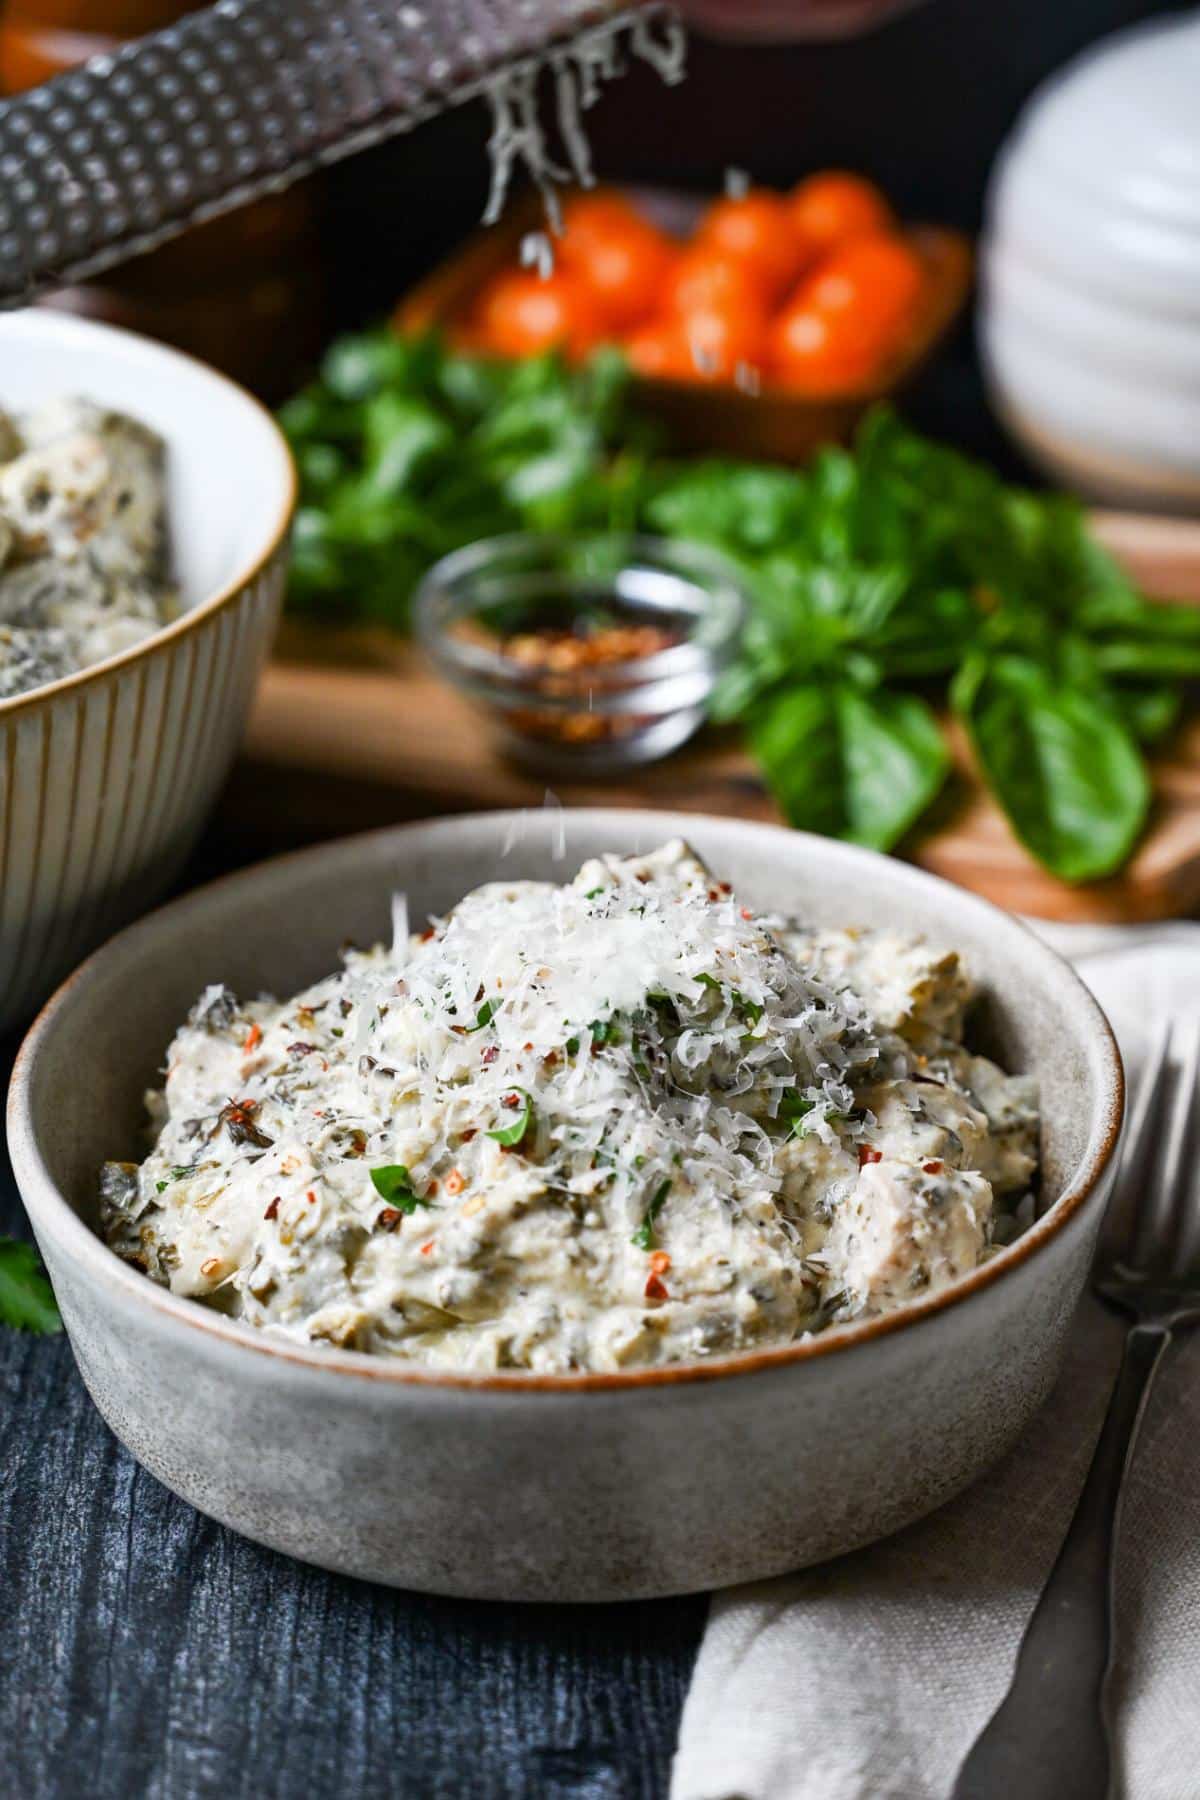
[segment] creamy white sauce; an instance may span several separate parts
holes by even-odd
[[[1034,1087],[961,1047],[970,986],[958,956],[880,932],[818,931],[754,916],[678,842],[642,859],[591,861],[569,885],[492,883],[411,940],[400,907],[394,946],[348,956],[345,968],[290,1001],[243,1001],[210,988],[171,1045],[165,1089],[147,1096],[157,1143],[143,1165],[107,1164],[102,1181],[102,1227],[111,1246],[160,1282],[276,1335],[391,1354],[442,1367],[600,1370],[697,1358],[789,1340],[843,1320],[890,1309],[973,1270],[1011,1225],[1035,1171],[1037,1122]]]
[[[138,422],[82,399],[58,399],[16,420],[0,413],[0,699],[8,698],[94,664],[141,641],[167,621],[175,601],[168,581],[162,441]]]

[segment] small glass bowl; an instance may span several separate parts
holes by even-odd
[[[734,571],[718,554],[700,546],[637,535],[553,536],[518,532],[477,542],[438,561],[421,583],[414,602],[417,634],[444,677],[487,707],[509,755],[548,774],[599,776],[660,758],[680,747],[702,724],[717,676],[732,659],[746,612],[746,597]]]

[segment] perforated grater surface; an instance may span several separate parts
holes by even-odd
[[[618,33],[627,25],[629,46],[674,79],[682,38],[669,6],[623,0],[333,0],[221,0],[219,4],[0,105],[0,307],[24,303],[48,286],[86,277],[234,206],[285,187],[314,168],[376,143],[480,92],[493,102],[493,213],[514,160],[521,156],[545,176],[584,172],[587,154],[578,118],[594,97],[599,78],[616,73]],[[548,162],[537,119],[537,80],[546,67],[554,83],[568,172]]]

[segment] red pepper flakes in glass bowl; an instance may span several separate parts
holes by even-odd
[[[702,547],[637,536],[554,537],[522,533],[480,541],[448,556],[432,569],[417,593],[415,612],[418,635],[442,674],[488,709],[507,753],[550,774],[587,777],[655,760],[680,747],[703,722],[717,677],[734,655],[747,605],[737,576],[720,557]]]

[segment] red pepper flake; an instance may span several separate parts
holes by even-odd
[[[445,1182],[445,1190],[450,1196],[455,1196],[462,1192],[466,1184],[465,1178],[456,1167],[448,1175]]]
[[[524,1044],[523,1049],[527,1053],[533,1051],[533,1045],[530,1041]]]
[[[864,1166],[882,1161],[882,1152],[868,1145],[860,1145],[858,1149],[858,1161],[860,1168]]]
[[[477,1134],[477,1128],[472,1127],[464,1129],[460,1135],[462,1144],[469,1143]]]
[[[732,887],[730,883],[726,881],[721,881],[718,885],[719,890],[722,895],[728,896],[732,891]]]
[[[499,1052],[499,1047],[493,1045],[484,1049],[481,1056],[481,1062],[484,1064],[489,1064],[493,1062],[498,1058]]]
[[[430,1240],[420,1247],[419,1253],[424,1256],[431,1254],[434,1248],[434,1241]]]
[[[647,1280],[644,1290],[644,1294],[647,1299],[659,1302],[669,1299],[669,1292],[657,1274],[652,1273]]]
[[[271,1200],[264,1213],[264,1219],[269,1220],[276,1220],[281,1201],[281,1197],[277,1195]]]
[[[940,1175],[943,1171],[943,1163],[939,1160],[931,1160],[922,1165],[923,1172],[930,1175]]]
[[[515,1110],[520,1106],[520,1095],[514,1092],[504,1096],[501,1101],[501,1105],[505,1108]]]
[[[707,896],[710,903],[716,903],[720,897],[719,891],[716,887],[709,888]]]
[[[435,935],[435,927],[430,927],[420,934],[419,942],[429,942]]]
[[[250,1054],[261,1044],[263,1035],[260,1025],[256,1021],[251,1027],[244,1040],[242,1048],[246,1054]]]
[[[307,1203],[311,1205],[316,1205],[316,1196],[314,1191],[310,1190],[306,1194]]]
[[[671,1265],[671,1256],[661,1249],[652,1253],[649,1264],[652,1274],[659,1276],[665,1274]]]
[[[752,920],[754,915],[751,909],[750,909],[744,907],[740,909],[742,919],[748,921]]]
[[[392,1208],[384,1208],[377,1216],[375,1222],[376,1227],[386,1232],[394,1232],[400,1223],[402,1215],[399,1210]]]
[[[439,1185],[437,1178],[431,1180],[427,1183],[425,1191],[427,1195],[437,1194]]]

